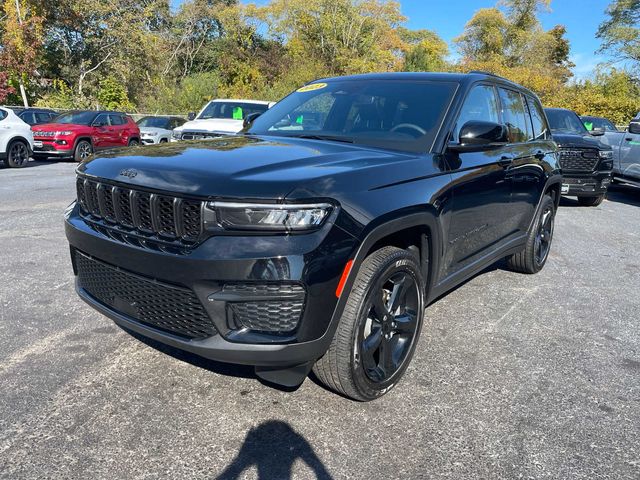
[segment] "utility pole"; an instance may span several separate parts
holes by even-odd
[[[24,107],[28,109],[29,105],[23,80],[23,76],[20,74],[18,79],[19,83],[20,91],[23,101]],[[20,6],[19,0],[15,0],[16,10],[18,22],[21,28],[23,24],[21,15]]]

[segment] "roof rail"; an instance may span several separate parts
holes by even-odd
[[[501,76],[487,71],[479,70],[474,70],[467,72],[470,74],[481,74],[490,76],[506,80],[509,80]]]

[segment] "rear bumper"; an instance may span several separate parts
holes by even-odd
[[[569,173],[563,175],[562,186],[562,194],[569,196],[596,196],[605,194],[608,188],[611,183],[612,177],[611,171],[603,171],[589,174],[577,174]]]

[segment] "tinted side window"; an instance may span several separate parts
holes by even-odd
[[[2,109],[0,109],[0,120],[4,120],[8,115],[6,111]]]
[[[517,92],[510,90],[499,88],[499,93],[502,106],[503,123],[507,125],[509,132],[509,143],[516,143],[525,142],[529,140],[530,123],[528,119],[528,115],[521,95]]]
[[[109,125],[108,116],[105,114],[101,114],[96,117],[92,123],[94,125],[100,125],[105,126]]]
[[[113,125],[121,125],[125,123],[123,119],[120,115],[111,114],[110,116],[109,114],[110,120],[110,124]]]
[[[473,88],[465,100],[456,124],[452,140],[459,143],[459,133],[462,127],[468,122],[474,120],[495,122],[499,124],[499,115],[498,104],[495,93],[495,89],[491,86],[487,85],[481,85]]]
[[[39,112],[35,113],[36,121],[36,123],[45,123],[49,122],[52,117],[51,113]]]
[[[33,125],[35,122],[33,112],[25,112],[21,114],[20,117],[23,121],[30,125]]]
[[[549,130],[542,108],[538,101],[530,97],[527,97],[527,103],[528,105],[533,127],[533,136],[535,140],[544,139],[548,138],[548,134]]]

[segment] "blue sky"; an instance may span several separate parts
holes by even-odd
[[[601,44],[595,37],[599,24],[606,18],[604,12],[611,0],[552,0],[550,12],[542,14],[540,18],[546,30],[558,24],[564,24],[567,29],[567,36],[571,43],[571,59],[576,65],[574,72],[577,78],[588,78],[599,63],[608,60],[605,56],[594,54]],[[466,23],[478,9],[495,6],[498,0],[400,0],[402,12],[408,19],[408,27],[414,29],[432,29],[448,42],[460,34]],[[242,1],[248,3],[267,4],[268,0]],[[174,5],[179,4],[181,0],[172,0]],[[455,50],[452,45],[451,51],[455,55]]]

